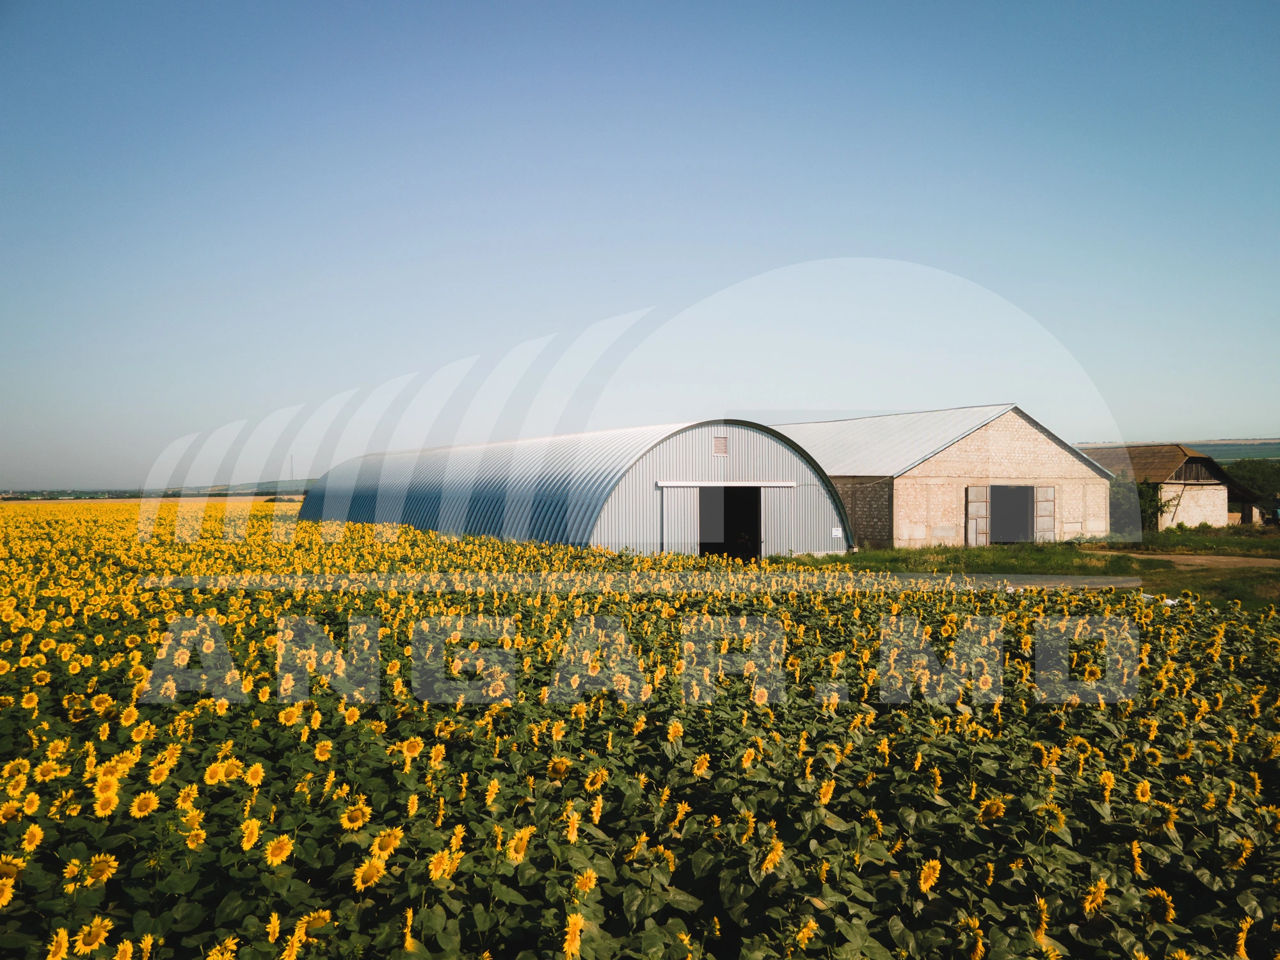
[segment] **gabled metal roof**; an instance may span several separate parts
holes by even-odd
[[[1012,403],[893,414],[849,419],[774,425],[778,429],[809,452],[830,476],[899,476],[1015,407]]]
[[[828,421],[782,424],[774,426],[809,452],[829,476],[899,476],[1008,412],[1016,410],[1038,427],[1068,452],[1105,477],[1108,471],[1021,411],[1016,404],[1007,403],[902,413]]]

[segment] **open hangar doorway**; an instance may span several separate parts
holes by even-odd
[[[718,554],[745,560],[760,558],[761,552],[761,486],[732,485],[728,486],[703,486],[699,488],[699,554]]]

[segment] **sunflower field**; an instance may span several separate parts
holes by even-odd
[[[276,503],[184,513],[172,503],[140,528],[138,503],[0,504],[0,956],[47,958],[546,957],[933,957],[1274,957],[1280,949],[1280,617],[1126,589],[971,589],[962,581],[672,556],[646,557],[566,547],[446,538],[414,530],[299,523]],[[1035,649],[1048,636],[1069,647],[1058,697],[1049,696]],[[934,657],[886,655],[887,636],[909,635]]]

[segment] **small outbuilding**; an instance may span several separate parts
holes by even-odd
[[[774,554],[844,552],[853,543],[843,506],[830,480],[808,453],[781,432],[761,424],[726,419],[364,456],[335,466],[310,488],[299,513],[301,520],[407,524],[448,534],[489,536],[644,552],[714,553],[749,558]]]
[[[1181,523],[1191,527],[1206,523],[1212,526],[1226,526],[1229,522],[1228,501],[1253,502],[1258,496],[1236,484],[1210,456],[1180,443],[1144,443],[1140,444],[1108,444],[1082,446],[1082,451],[1117,475],[1124,475],[1136,482],[1156,485],[1161,503],[1165,504],[1158,521],[1159,530]]]
[[[1012,404],[967,407],[817,422],[781,424],[775,427],[809,452],[828,474],[841,497],[859,545],[906,547],[1054,541],[1107,534],[1109,527],[1110,473]]]

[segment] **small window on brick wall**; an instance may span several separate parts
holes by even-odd
[[[713,436],[713,455],[718,456],[728,456],[728,440],[727,436]]]

